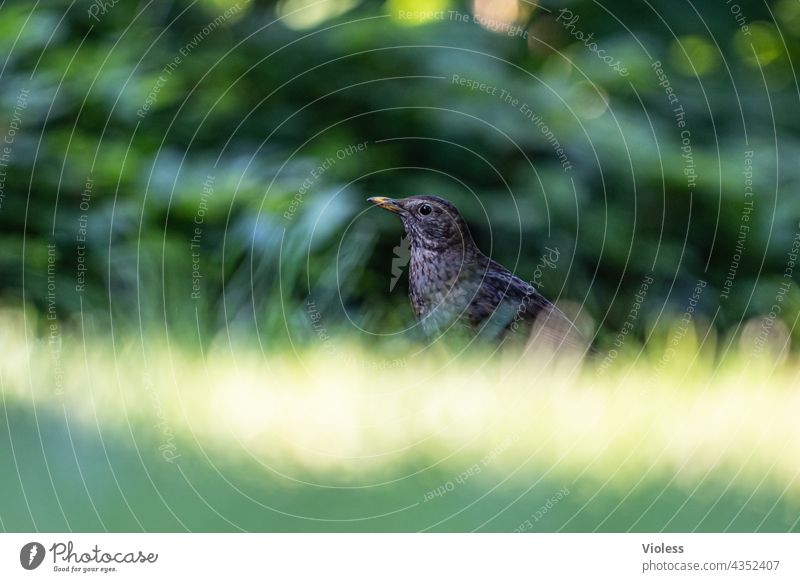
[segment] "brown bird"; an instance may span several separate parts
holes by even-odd
[[[465,328],[480,337],[504,342],[516,338],[559,349],[566,346],[584,351],[589,349],[589,344],[566,315],[537,291],[534,287],[482,253],[474,242],[467,224],[454,205],[441,197],[422,195],[399,199],[372,197],[368,201],[399,216],[410,239],[409,294],[413,310],[427,335],[435,336],[453,328]]]

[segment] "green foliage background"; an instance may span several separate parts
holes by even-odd
[[[660,314],[681,312],[698,278],[710,283],[697,310],[723,332],[736,331],[743,320],[770,312],[799,225],[797,84],[792,64],[797,57],[798,11],[795,1],[739,3],[752,34],[744,36],[726,3],[706,5],[570,3],[568,8],[579,17],[570,30],[593,34],[599,46],[626,66],[628,77],[617,74],[558,22],[560,6],[522,4],[516,21],[495,32],[449,14],[471,15],[471,6],[454,3],[327,3],[329,12],[286,27],[270,3],[244,3],[204,33],[234,2],[203,0],[194,2],[118,3],[93,20],[89,3],[6,4],[3,9],[3,111],[8,120],[21,90],[30,91],[12,150],[0,220],[0,296],[14,304],[24,292],[27,305],[46,309],[47,244],[57,246],[57,311],[65,325],[81,310],[94,316],[99,333],[106,333],[112,314],[117,325],[167,328],[189,340],[230,327],[248,335],[257,329],[269,346],[312,337],[304,302],[311,294],[330,328],[363,336],[351,323],[374,333],[402,329],[411,319],[401,283],[389,293],[392,251],[402,232],[392,217],[364,212],[368,195],[438,194],[455,200],[468,218],[483,249],[530,279],[546,247],[558,247],[562,260],[541,279],[543,291],[553,299],[576,301],[604,335],[621,328],[643,276],[655,276],[637,332],[643,336]],[[680,129],[651,63],[660,61],[686,115],[697,179],[695,188],[687,187]],[[201,299],[192,301],[192,235],[205,179],[215,177],[199,248]],[[363,142],[367,150],[338,162],[309,185],[291,221],[283,217],[311,170],[342,148]],[[503,89],[540,115],[566,150],[572,170],[564,171],[548,139],[517,108],[498,98]],[[744,157],[753,151],[754,207],[740,260],[734,263],[744,204]],[[86,290],[75,292],[79,219],[87,214]],[[495,96],[452,83],[453,74],[499,88]],[[422,22],[399,18],[402,10],[441,10],[441,17]],[[780,317],[793,329],[799,306],[794,287]],[[79,207],[87,179],[93,182],[88,212]],[[733,265],[737,263],[728,300],[719,295]],[[284,15],[304,5],[290,2],[277,6]]]

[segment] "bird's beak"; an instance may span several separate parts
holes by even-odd
[[[372,203],[384,209],[394,213],[400,213],[403,209],[398,205],[396,201],[390,198],[377,196],[378,197],[370,197],[367,201]]]

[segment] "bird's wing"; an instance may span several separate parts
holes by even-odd
[[[572,349],[585,350],[589,344],[571,320],[557,307],[549,301],[530,284],[522,280],[492,260],[483,277],[482,283],[473,302],[475,318],[480,321],[474,322],[483,327],[485,333],[497,337],[521,334],[529,344],[534,344],[538,347],[545,345],[555,349],[566,347]]]
[[[534,288],[517,277],[501,265],[493,261],[488,261],[481,272],[473,274],[472,280],[479,283],[472,286],[469,308],[467,312],[471,324],[477,327],[484,337],[501,337],[509,326],[526,322],[531,316],[549,308],[550,304]]]

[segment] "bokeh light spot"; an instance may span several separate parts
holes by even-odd
[[[800,35],[800,3],[796,0],[780,0],[776,5],[774,10],[778,21],[783,25],[781,29],[795,36]]]
[[[508,33],[510,26],[515,23],[519,15],[519,11],[517,0],[474,0],[473,9],[476,21],[484,28],[493,32]]]
[[[716,46],[703,37],[694,35],[679,38],[672,42],[669,51],[670,60],[675,69],[686,75],[693,76],[701,76],[711,72],[717,68],[719,61],[719,56]]]
[[[749,28],[749,35],[739,29],[735,37],[735,47],[743,61],[753,66],[762,66],[767,65],[779,58],[783,51],[780,39],[774,26],[766,22],[755,22]]]
[[[453,8],[450,0],[389,0],[386,4],[386,9],[391,16],[400,24],[412,26],[428,23],[432,21],[439,21],[447,18],[446,13]]]
[[[277,6],[277,12],[286,27],[296,30],[304,30],[314,28],[327,21],[342,15],[359,5],[359,0],[281,0]]]
[[[573,108],[580,118],[589,120],[595,119],[603,115],[608,110],[609,97],[605,90],[599,85],[583,81],[575,85],[573,89],[573,94],[570,101]]]

